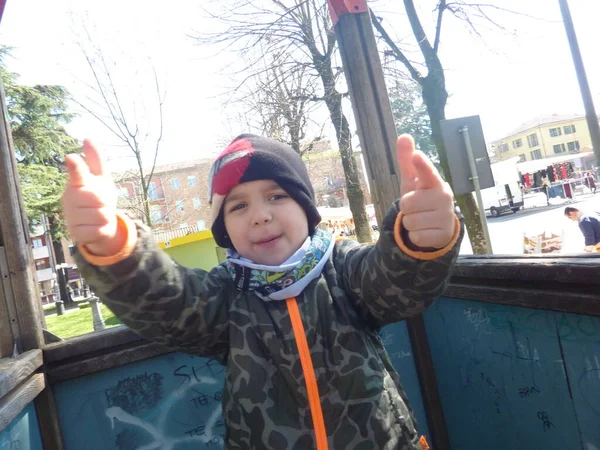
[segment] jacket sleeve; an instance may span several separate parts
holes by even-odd
[[[579,227],[584,236],[586,246],[591,246],[597,244],[595,241],[595,235],[591,221],[587,218],[583,218],[579,224]]]
[[[445,291],[450,275],[450,271],[458,255],[464,230],[461,218],[459,222],[458,237],[452,246],[446,249],[436,259],[418,259],[400,248],[394,236],[394,226],[399,212],[397,202],[389,211],[385,218],[378,242],[370,245],[362,245],[350,240],[339,241],[336,245],[336,252],[333,257],[337,272],[341,275],[343,286],[353,299],[360,315],[372,326],[379,327],[402,320],[421,313],[438,297]],[[420,255],[426,252],[412,252]]]
[[[222,360],[226,357],[228,346],[228,299],[236,295],[232,283],[227,283],[226,270],[219,266],[209,271],[185,268],[174,261],[153,242],[151,231],[144,226],[136,223],[137,239],[133,252],[123,260],[107,266],[97,266],[90,263],[78,252],[75,256],[78,267],[95,294],[119,317],[124,324],[145,338],[154,341],[171,349]]]

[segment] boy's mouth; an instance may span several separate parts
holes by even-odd
[[[272,236],[261,240],[256,242],[256,245],[263,247],[270,247],[274,245],[278,242],[281,237],[281,235],[276,235],[278,236]]]

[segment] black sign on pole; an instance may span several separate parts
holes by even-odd
[[[475,190],[470,169],[467,151],[461,129],[467,126],[481,190],[495,185],[491,169],[483,132],[479,115],[459,118],[440,121],[441,129],[447,156],[454,194],[466,194]]]

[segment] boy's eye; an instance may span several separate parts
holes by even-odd
[[[289,197],[285,194],[275,194],[271,196],[271,200],[278,200],[283,199]]]
[[[243,203],[239,203],[234,205],[228,210],[231,212],[232,212],[243,209],[246,205]]]

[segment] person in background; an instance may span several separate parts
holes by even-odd
[[[587,182],[588,186],[593,193],[594,194],[596,194],[596,181],[594,176],[592,172],[591,171],[587,173]]]
[[[600,245],[600,213],[595,213],[590,215],[586,214],[574,207],[566,207],[564,213],[569,219],[579,223],[579,227],[585,239],[585,251],[590,252],[594,251],[599,243]]]

